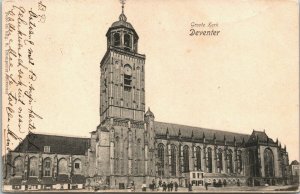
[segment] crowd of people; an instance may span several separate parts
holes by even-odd
[[[174,189],[174,191],[178,191],[178,187],[179,187],[178,183],[175,181],[174,183],[173,181],[169,182],[164,182],[160,179],[157,185],[155,182],[155,180],[152,180],[152,185],[151,183],[150,188],[153,192],[155,190],[162,191],[160,190],[164,191],[168,191],[172,192]]]
[[[160,191],[167,192],[178,191],[179,184],[175,181],[166,182],[159,179],[158,183],[156,184],[155,180],[153,179],[151,184],[149,185],[149,189],[151,189],[153,191]],[[134,192],[135,190],[135,185],[133,181],[130,186],[131,191]],[[188,191],[192,191],[192,184],[190,183],[189,182],[187,186],[188,190]],[[142,191],[146,191],[147,186],[146,186],[145,182],[143,185],[142,183]]]

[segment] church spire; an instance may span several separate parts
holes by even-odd
[[[120,22],[121,21],[125,21],[126,23],[127,19],[127,18],[124,13],[124,9],[125,1],[127,0],[120,0],[120,2],[122,5],[122,12],[119,17]]]
[[[120,2],[122,5],[122,14],[124,14],[124,9],[125,1],[127,0],[120,0]]]

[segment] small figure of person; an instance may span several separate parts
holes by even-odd
[[[208,189],[208,183],[205,183],[205,187],[207,191]]]
[[[189,183],[189,191],[192,191],[192,185],[193,184]]]
[[[170,191],[173,191],[173,182],[171,180],[170,185]]]
[[[142,191],[146,191],[146,184],[144,182],[142,185]]]
[[[163,191],[166,191],[167,190],[167,186],[165,182],[162,183]]]
[[[178,183],[176,182],[174,183],[175,187],[175,191],[178,191]]]
[[[134,182],[132,182],[131,189],[132,192],[135,192],[135,187]]]
[[[170,183],[168,181],[167,186],[167,190],[170,191]]]
[[[152,190],[153,192],[156,187],[155,180],[153,178],[152,183]]]
[[[218,185],[220,187],[222,187],[222,182],[219,178]]]
[[[159,179],[159,187],[163,186],[162,185],[162,181],[163,180]]]

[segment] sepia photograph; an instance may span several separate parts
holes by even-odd
[[[2,6],[2,192],[221,192],[247,192],[266,193],[299,192],[300,165],[299,160],[299,8],[298,1],[264,0],[151,0],[4,0]]]

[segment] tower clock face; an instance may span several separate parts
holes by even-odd
[[[130,67],[129,66],[125,66],[124,69],[124,73],[127,75],[131,75],[132,73],[132,71]]]

